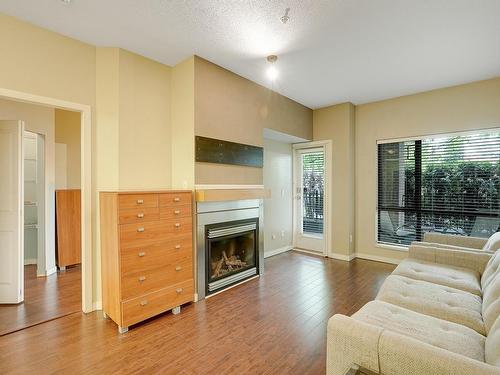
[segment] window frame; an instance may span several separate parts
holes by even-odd
[[[378,224],[379,226],[379,149],[379,145],[383,144],[418,141],[423,141],[427,139],[442,138],[450,138],[460,136],[467,136],[485,132],[500,132],[500,127],[496,126],[495,127],[485,128],[480,128],[472,130],[432,133],[419,136],[420,135],[406,137],[390,138],[377,139],[375,143],[375,201],[376,199],[374,216],[375,220],[375,231],[374,235],[375,247],[393,250],[403,251],[407,251],[410,245],[385,242],[379,241]],[[402,209],[402,211],[413,211],[408,209]]]

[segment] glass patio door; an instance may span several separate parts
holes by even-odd
[[[325,224],[324,226],[325,209],[324,205],[325,199],[325,152],[324,147],[316,147],[314,148],[301,148],[295,150],[295,184],[294,188],[295,196],[295,243],[295,247],[324,254],[325,249]]]

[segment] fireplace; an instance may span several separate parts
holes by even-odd
[[[207,295],[246,279],[257,274],[258,262],[257,246],[258,242],[258,219],[254,219],[220,223],[205,226],[206,232],[206,242],[205,246],[206,252],[206,293]]]
[[[256,277],[262,273],[263,269],[262,206],[262,200],[248,200],[213,202],[197,202],[197,272],[198,300],[244,281]]]

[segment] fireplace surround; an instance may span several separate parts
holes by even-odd
[[[198,300],[220,291],[241,282],[258,276],[263,273],[263,236],[262,199],[250,199],[249,200],[204,202],[197,202],[197,272]]]

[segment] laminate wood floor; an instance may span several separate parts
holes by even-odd
[[[25,280],[25,302],[15,305],[0,305],[0,336],[66,315],[81,311],[81,266],[67,267],[65,272],[58,272],[47,277],[36,277],[36,265],[25,266],[24,278]]]
[[[74,314],[20,331],[0,338],[0,373],[37,373],[110,374],[123,373],[146,374],[325,374],[327,319],[335,313],[352,314],[373,298],[384,280],[394,269],[392,265],[356,259],[350,263],[307,255],[295,251],[265,259],[265,275],[201,302],[184,306],[180,315],[164,314],[134,327],[126,334],[119,335],[115,324],[109,320],[104,320],[100,311],[89,314]]]

